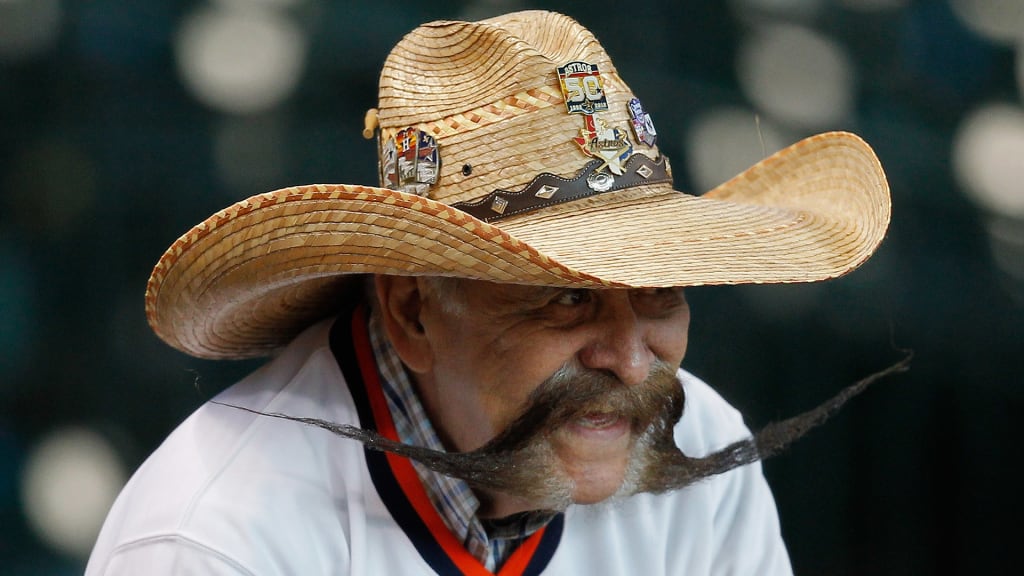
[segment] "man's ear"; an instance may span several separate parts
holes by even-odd
[[[407,276],[376,275],[374,279],[375,289],[379,304],[383,327],[395,350],[405,365],[414,373],[427,373],[432,367],[433,356],[429,340],[420,321],[422,307],[421,295],[416,278]]]

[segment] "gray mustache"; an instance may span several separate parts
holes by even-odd
[[[634,387],[625,387],[609,376],[595,375],[582,378],[572,369],[552,377],[532,395],[525,410],[508,428],[482,447],[468,452],[446,452],[390,440],[373,431],[319,419],[262,411],[216,401],[212,403],[263,416],[282,419],[320,428],[341,437],[361,442],[367,449],[395,454],[418,462],[435,472],[462,479],[475,488],[516,492],[517,475],[502,472],[520,465],[518,454],[533,438],[596,409],[618,411],[645,425],[658,465],[640,482],[639,491],[658,493],[680,489],[700,480],[776,455],[815,428],[825,423],[849,401],[883,378],[908,371],[914,353],[908,351],[903,359],[850,385],[817,406],[796,416],[766,425],[755,434],[702,457],[688,457],[674,443],[672,432],[683,411],[684,395],[671,367],[656,365],[647,383]]]

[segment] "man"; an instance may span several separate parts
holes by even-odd
[[[396,46],[382,68],[379,107],[367,114],[367,136],[378,135],[381,186],[305,185],[250,198],[213,215],[173,244],[154,269],[146,299],[149,324],[171,346],[207,359],[273,355],[275,359],[192,414],[135,474],[110,513],[87,569],[87,574],[783,574],[791,572],[773,501],[756,460],[779,446],[751,440],[739,414],[702,381],[678,369],[686,351],[689,310],[681,287],[700,284],[816,281],[842,275],[866,260],[881,241],[889,220],[889,191],[875,154],[857,137],[844,133],[821,134],[784,150],[700,198],[673,191],[669,164],[657,149],[654,123],[591,34],[565,15],[525,11],[477,23],[437,22],[415,29]]]

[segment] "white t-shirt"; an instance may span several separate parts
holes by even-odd
[[[435,512],[433,518],[401,469],[402,459],[365,451],[361,444],[313,427],[207,402],[178,427],[133,476],[113,506],[90,558],[85,575],[343,575],[366,576],[438,574],[490,574],[458,546]],[[709,479],[682,490],[662,495],[639,495],[603,505],[572,507],[524,544],[498,574],[605,575],[791,575],[790,563],[781,538],[775,504],[757,463]],[[351,342],[348,327],[324,321],[303,333],[278,357],[217,397],[219,401],[260,410],[366,427],[374,421],[374,384],[363,379],[368,348]],[[687,455],[700,456],[749,434],[740,415],[706,384],[680,370],[686,397],[684,415],[674,431],[677,443]]]

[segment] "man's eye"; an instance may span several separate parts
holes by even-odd
[[[553,303],[564,306],[577,306],[589,302],[592,297],[590,291],[583,289],[569,289],[571,290],[566,290],[557,295],[553,302]]]

